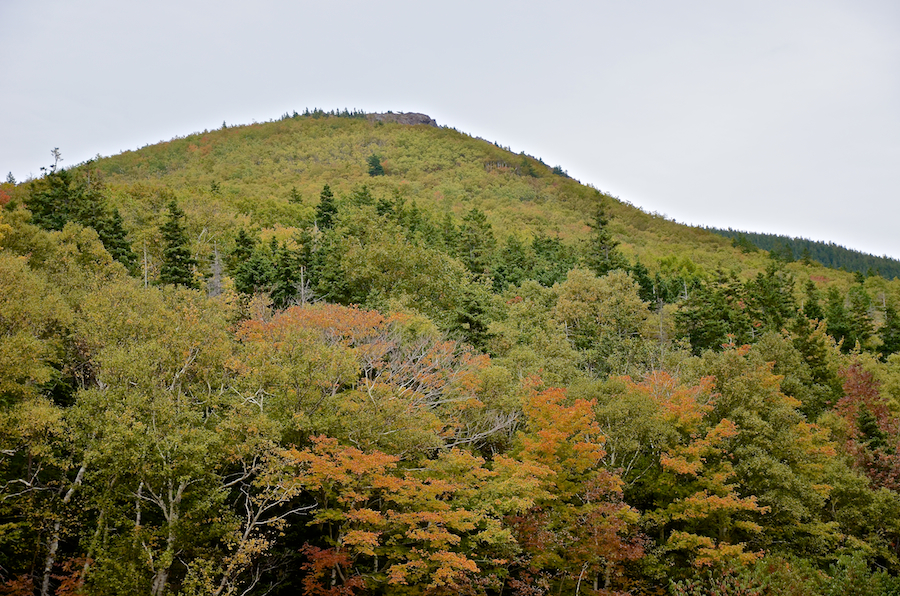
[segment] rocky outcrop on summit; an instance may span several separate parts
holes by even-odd
[[[414,125],[423,124],[435,127],[438,126],[437,122],[427,115],[419,113],[395,113],[389,112],[381,114],[369,114],[368,117],[371,121],[380,122],[390,122],[408,125]]]

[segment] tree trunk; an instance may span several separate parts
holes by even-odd
[[[41,596],[49,596],[50,592],[50,582],[52,569],[55,563],[55,557],[59,547],[61,524],[61,520],[57,519],[54,524],[49,543],[48,553],[45,561],[41,591]],[[77,487],[82,483],[83,478],[86,468],[86,464],[82,464],[73,482],[70,486],[62,501],[62,505],[67,505],[71,500]]]

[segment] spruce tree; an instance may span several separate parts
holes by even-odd
[[[159,279],[159,283],[179,285],[191,288],[198,288],[197,284],[194,279],[193,270],[197,265],[197,261],[191,254],[186,229],[181,221],[186,217],[184,213],[173,198],[168,205],[169,214],[165,223],[160,227],[164,247]]]

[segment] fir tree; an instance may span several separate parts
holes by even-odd
[[[197,264],[196,259],[191,255],[186,230],[182,222],[185,217],[184,213],[173,198],[168,205],[169,214],[167,220],[160,228],[164,247],[159,279],[159,283],[179,285],[191,288],[198,288],[197,284],[194,279],[193,271]]]
[[[510,285],[517,286],[530,276],[530,271],[533,266],[533,259],[527,254],[525,245],[514,235],[510,235],[507,239],[504,248],[500,251],[499,260],[494,277],[494,290],[500,293]]]
[[[369,166],[368,171],[369,175],[373,177],[377,176],[381,176],[385,175],[384,169],[378,156],[373,154],[366,160]]]
[[[119,210],[114,210],[108,215],[104,217],[98,222],[97,229],[98,234],[106,249],[114,259],[126,266],[130,271],[134,271],[137,264],[137,256],[132,249],[131,245],[127,238],[127,233],[124,227],[124,223]]]
[[[650,277],[648,269],[638,260],[628,269],[632,277],[639,285],[638,293],[641,299],[646,302],[656,302],[657,298],[653,279]]]
[[[805,288],[806,297],[802,309],[802,313],[807,319],[820,321],[824,319],[824,312],[820,304],[821,294],[816,285],[812,280],[807,280]]]
[[[845,346],[849,348],[853,348],[857,342],[864,345],[872,336],[874,331],[872,318],[869,311],[872,305],[872,300],[862,285],[856,285],[850,288],[848,295],[850,306],[848,314],[851,334],[850,339],[853,345]]]
[[[883,359],[886,359],[890,354],[900,352],[900,316],[892,303],[886,303],[883,308],[884,316],[884,322],[878,333],[882,343],[879,349]]]
[[[827,291],[827,301],[825,309],[825,315],[827,323],[827,332],[838,342],[845,340],[841,347],[844,352],[849,351],[853,346],[853,342],[848,340],[851,333],[849,317],[844,304],[846,299],[835,286],[830,286]]]
[[[251,236],[243,228],[239,231],[235,241],[235,246],[229,254],[227,263],[230,272],[235,272],[245,263],[251,258],[257,243],[257,240]]]
[[[533,239],[531,247],[534,254],[533,279],[545,287],[551,287],[555,284],[564,282],[569,271],[574,267],[577,260],[577,255],[572,247],[564,245],[558,238],[554,238],[543,235],[538,235]]]
[[[320,201],[316,208],[316,222],[319,228],[324,230],[334,227],[334,219],[337,212],[337,207],[334,200],[334,196],[329,186],[326,183],[320,195]]]
[[[608,227],[609,221],[606,214],[602,199],[600,198],[597,205],[594,221],[591,225],[592,230],[590,236],[585,263],[599,278],[613,270],[625,268],[627,264],[626,260],[619,252],[617,248],[619,242],[612,237]]]
[[[287,248],[286,244],[281,244],[274,256],[274,266],[273,285],[270,296],[276,308],[284,308],[291,305],[297,294],[300,281],[300,273],[301,267],[296,254]]]
[[[480,209],[474,208],[463,218],[463,224],[459,233],[458,253],[461,260],[471,272],[480,275],[490,275],[496,242],[491,225],[487,220],[486,215]]]

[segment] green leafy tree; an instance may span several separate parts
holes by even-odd
[[[194,278],[194,269],[197,265],[197,260],[191,255],[186,229],[182,221],[185,217],[184,213],[173,198],[168,205],[169,214],[165,223],[160,227],[163,243],[163,257],[160,271],[159,282],[163,284],[173,284],[196,289],[197,284]]]

